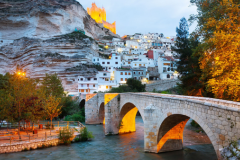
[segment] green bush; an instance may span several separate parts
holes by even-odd
[[[85,122],[85,113],[82,111],[86,109],[83,109],[85,108],[81,109],[81,111],[72,115],[69,115],[65,117],[64,121],[74,121]]]
[[[93,132],[89,132],[85,126],[82,130],[81,128],[79,132],[80,132],[80,140],[82,141],[86,141],[94,138],[93,134],[91,133]]]
[[[48,122],[49,123],[45,124],[46,129],[54,129],[54,125],[53,123],[51,128],[51,124]]]
[[[191,126],[198,128],[201,126],[196,122],[193,120],[191,122]]]
[[[59,131],[59,133],[58,137],[61,143],[68,144],[72,143],[71,142],[72,137],[73,139],[74,129],[65,127],[63,127],[63,129]]]

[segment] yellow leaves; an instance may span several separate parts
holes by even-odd
[[[61,101],[61,99],[60,98],[56,98],[52,96],[49,96],[46,100],[44,108],[45,110],[45,112],[48,118],[52,119],[51,120],[55,117],[57,117],[61,112],[61,108],[63,107],[59,106],[59,105]]]
[[[240,101],[240,55],[240,50],[239,52],[240,44],[240,19],[238,14],[240,13],[239,4],[237,5],[232,2],[232,0],[223,0],[223,2],[219,8],[219,13],[215,14],[223,13],[222,18],[218,19],[214,17],[207,19],[207,23],[203,27],[207,33],[210,28],[214,29],[211,36],[205,40],[205,44],[210,44],[206,51],[203,55],[200,60],[200,67],[204,74],[211,78],[207,81],[209,91],[213,92],[217,98],[225,98],[237,101]]]

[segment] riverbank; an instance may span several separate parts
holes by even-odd
[[[48,130],[44,129],[42,130],[38,130],[38,133],[36,134],[32,134],[24,132],[21,132],[21,138],[19,141],[18,135],[6,136],[1,136],[0,139],[0,154],[17,152],[33,150],[42,148],[46,148],[59,145],[60,143],[58,135],[59,131],[59,128],[54,129],[56,130]],[[76,139],[74,138],[79,138],[79,133],[77,132],[74,133],[73,141]],[[74,128],[79,129],[79,128],[74,127]]]
[[[95,137],[92,141],[88,141],[79,143],[74,143],[68,146],[64,145],[42,149],[33,150],[24,152],[20,152],[12,154],[0,154],[0,160],[21,160],[26,159],[43,160],[63,160],[67,159],[76,160],[90,160],[124,160],[128,159],[135,160],[153,160],[157,159],[162,160],[217,160],[216,154],[212,145],[213,144],[208,144],[194,145],[184,146],[183,150],[171,152],[162,153],[158,154],[152,153],[148,153],[144,152],[144,126],[143,121],[141,117],[137,116],[136,121],[136,132],[131,133],[122,135],[105,136],[104,129],[104,125],[85,125],[88,129],[88,130],[92,132]],[[184,141],[186,140],[184,137]]]

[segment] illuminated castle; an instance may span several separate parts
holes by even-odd
[[[101,9],[100,7],[99,9],[95,3],[92,3],[92,8],[87,8],[87,11],[90,16],[98,23],[102,23],[104,27],[110,30],[115,34],[116,34],[116,22],[112,23],[113,24],[106,22],[106,12],[104,8]]]

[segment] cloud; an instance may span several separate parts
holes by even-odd
[[[190,14],[196,14],[198,9],[194,6],[190,6],[190,0],[94,0],[98,7],[105,7],[107,14],[107,21],[111,23],[115,21],[117,22],[117,33],[121,36],[126,34],[143,33],[149,33],[147,32],[156,33],[164,33],[165,36],[172,36],[176,35],[176,27],[179,26],[179,22],[182,17],[188,19]],[[91,1],[87,0],[77,0],[82,4],[84,8],[91,7]],[[190,27],[190,31],[193,31],[196,25],[195,23]]]

